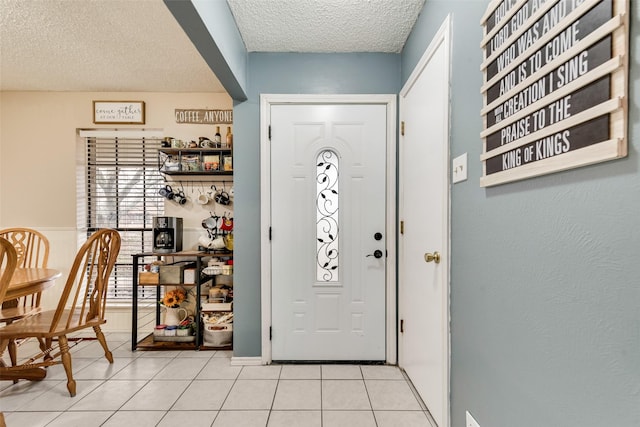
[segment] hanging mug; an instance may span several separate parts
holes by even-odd
[[[220,217],[216,216],[212,213],[210,217],[205,218],[202,222],[202,227],[210,231],[214,231],[217,230],[218,226],[218,221]]]
[[[176,194],[174,194],[173,199],[176,202],[181,205],[184,205],[187,201],[187,199],[185,193],[181,190]]]
[[[226,231],[232,231],[233,229],[233,218],[227,218],[225,215],[222,219],[222,223],[220,227],[221,230]]]
[[[229,233],[231,234],[227,234],[224,238],[226,250],[233,251],[233,244],[234,240],[233,233]]]
[[[205,205],[209,203],[209,198],[206,194],[202,193],[198,196],[197,201],[200,205]]]
[[[167,185],[161,188],[160,187],[159,194],[162,196],[170,200],[172,200],[174,198],[175,194],[172,189],[170,185]]]
[[[220,189],[222,190],[217,190],[216,195],[215,193],[214,199],[218,204],[225,205],[229,205],[231,202],[229,194],[224,190]]]
[[[210,248],[218,250],[220,249],[224,249],[226,245],[225,242],[224,238],[221,234],[212,240]]]
[[[201,235],[198,240],[199,244],[203,247],[208,249],[212,249],[213,247],[213,238],[212,240],[209,236]]]

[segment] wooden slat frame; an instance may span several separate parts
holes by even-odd
[[[519,62],[510,64],[487,82],[486,69],[493,60],[510,45],[539,18],[538,13],[545,13],[557,2],[551,1],[548,7],[544,6],[545,12],[537,11],[488,58],[481,64],[485,83],[481,89],[484,107],[481,111],[484,129],[481,133],[483,143],[481,188],[615,159],[627,156],[628,78],[629,18],[628,14],[629,0],[612,0],[613,18],[595,30],[567,51],[557,57],[487,106],[487,90],[515,68]],[[607,74],[611,76],[611,99],[570,117],[489,152],[486,151],[486,137],[541,107],[577,90]],[[487,113],[543,76],[609,34],[612,34],[612,58],[569,84],[534,103],[487,129]],[[517,148],[540,138],[574,126],[609,113],[610,123],[610,139],[593,143],[577,150],[529,163],[507,170],[486,175],[486,160]],[[588,0],[567,15],[553,30],[545,34],[520,55],[527,58],[602,0]],[[493,0],[482,18],[481,23],[486,30],[481,46],[485,46],[488,42],[524,4],[519,2],[512,7],[502,20],[505,24],[495,26],[488,34],[484,24],[493,11],[502,2]]]
[[[612,113],[622,108],[623,104],[622,96],[604,102],[574,115],[569,118],[546,127],[508,144],[503,145],[493,150],[486,152],[481,155],[481,160],[483,161],[525,145],[529,143],[568,128],[575,126],[606,114]]]
[[[517,11],[521,9],[523,5],[527,3],[530,0],[519,0],[509,11],[503,18],[501,24],[495,25],[489,33],[486,33],[482,41],[481,42],[480,47],[483,48],[498,32],[501,29],[510,22],[511,18],[515,15]],[[485,25],[488,19],[492,12],[487,12],[483,17],[481,21],[481,25]],[[509,38],[504,42],[509,44]],[[526,21],[523,25],[527,25]],[[499,4],[501,1],[496,2]]]
[[[620,140],[616,138],[596,143],[584,148],[534,162],[515,168],[485,176],[480,179],[480,183],[481,187],[487,187],[507,182],[514,181],[555,172],[566,170],[617,158],[618,158]]]
[[[515,93],[521,92],[521,90],[553,70],[559,65],[564,63],[571,58],[576,55],[576,51],[583,51],[620,27],[624,21],[623,15],[617,15],[590,34],[579,42],[571,49],[558,56],[525,79],[509,91],[493,101],[481,110],[481,114],[485,114],[507,99]],[[487,92],[496,82],[492,84],[484,84],[481,88],[481,92]]]
[[[534,17],[540,18],[544,13],[540,14],[541,8],[521,26],[518,31],[511,35],[508,40],[504,43],[486,59],[481,65],[481,70],[485,70],[503,51],[519,38],[518,37],[528,30],[535,21],[531,19]],[[566,29],[568,26],[558,25],[543,35],[527,49],[519,55],[528,58],[530,54],[536,51],[547,42]],[[567,15],[563,21],[572,23],[602,0],[586,0]],[[547,0],[549,4],[554,4],[552,0]],[[505,67],[505,69],[511,69],[511,67]]]
[[[549,0],[524,22],[517,31],[512,34],[503,42],[499,48],[492,52],[491,56],[495,56],[497,52],[501,53],[521,36],[523,32],[539,19],[550,9],[557,3]],[[484,37],[481,43],[481,48],[483,48],[497,33],[503,26],[508,24],[508,21],[504,21],[507,23],[495,27]],[[511,10],[508,15],[508,20],[511,19],[527,0],[518,5]],[[489,64],[493,61],[485,57],[485,62],[489,60]],[[505,20],[507,19],[505,15]]]
[[[481,132],[480,136],[484,138],[513,123],[531,113],[536,111],[542,107],[576,91],[589,84],[611,73],[623,65],[624,62],[622,57],[616,56],[575,80],[559,89],[533,103],[519,111],[513,114]]]

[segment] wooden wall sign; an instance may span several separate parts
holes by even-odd
[[[481,91],[484,99],[482,108],[483,170],[479,185],[486,187],[627,156],[628,40],[628,0],[492,0],[481,21],[485,36],[480,44],[485,57],[481,67],[484,77]]]
[[[175,109],[175,113],[176,123],[186,123],[209,124],[232,124],[233,120],[233,110],[218,110],[196,109]]]
[[[142,101],[93,101],[93,120],[94,124],[145,124],[145,103]]]

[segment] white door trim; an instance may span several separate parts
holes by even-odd
[[[444,196],[442,203],[446,210],[446,219],[443,225],[443,241],[446,246],[442,251],[448,261],[447,266],[443,273],[447,289],[443,296],[443,311],[445,330],[441,332],[446,335],[447,348],[442,356],[445,368],[444,391],[446,395],[444,413],[444,427],[450,426],[451,419],[450,388],[451,335],[450,330],[450,300],[451,238],[451,186],[449,162],[450,156],[450,128],[451,124],[450,111],[451,102],[450,95],[452,65],[449,62],[448,91],[449,95],[442,106],[447,112],[448,122],[445,127],[444,134],[447,144],[443,160],[449,178],[445,181]],[[451,61],[451,50],[452,16],[448,15],[444,20],[441,26],[407,80],[400,93],[400,97],[405,97],[417,80],[433,55],[442,44],[448,55],[449,61]],[[399,218],[403,217],[403,205],[402,200],[404,188],[401,181],[399,190],[400,194]],[[400,116],[402,119],[402,104],[400,104]],[[399,307],[400,315],[402,317],[402,307]]]
[[[262,364],[270,364],[272,360],[272,353],[270,336],[271,318],[271,252],[269,236],[269,230],[271,222],[271,171],[269,131],[271,105],[286,104],[385,104],[387,108],[387,144],[386,197],[387,201],[386,224],[387,261],[386,278],[386,363],[397,364],[396,289],[396,150],[396,95],[309,95],[287,94],[260,94],[260,142],[261,214],[261,310]]]

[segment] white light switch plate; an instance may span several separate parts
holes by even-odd
[[[465,427],[480,427],[480,426],[470,413],[467,410],[466,413],[466,420]]]
[[[467,153],[465,153],[453,159],[452,164],[452,182],[455,183],[466,180],[467,178]]]

